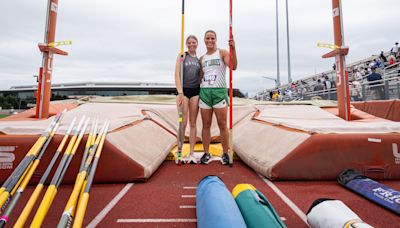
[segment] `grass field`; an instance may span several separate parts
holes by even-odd
[[[9,116],[6,114],[0,114],[0,118],[3,118]]]

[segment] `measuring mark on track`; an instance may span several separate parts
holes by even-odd
[[[279,196],[293,211],[297,214],[304,223],[308,225],[306,215],[298,208],[296,204],[287,197],[277,186],[270,181],[265,178],[259,174],[260,178]]]
[[[198,188],[196,187],[185,186],[184,188],[183,186],[183,189],[188,190],[190,189],[195,190]]]
[[[93,228],[97,226],[104,218],[113,208],[121,199],[130,189],[134,184],[133,183],[129,183],[113,198],[99,214],[88,224],[87,228]]]
[[[196,206],[194,205],[180,205],[179,208],[182,209],[187,209],[196,208]]]
[[[119,219],[118,218],[117,223],[196,223],[197,221],[197,219]]]
[[[196,195],[183,195],[180,197],[185,198],[196,198]]]

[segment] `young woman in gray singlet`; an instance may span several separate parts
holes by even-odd
[[[183,111],[182,130],[184,135],[188,120],[189,118],[190,128],[189,140],[190,146],[190,153],[188,157],[184,157],[184,161],[191,163],[197,163],[196,159],[194,156],[194,148],[196,141],[197,130],[196,126],[196,122],[199,108],[198,105],[199,101],[200,79],[200,75],[201,67],[199,59],[197,58],[196,51],[198,44],[198,39],[193,35],[189,35],[186,40],[186,45],[188,49],[185,53],[185,57],[183,63],[183,82],[181,82],[180,75],[180,63],[181,65],[180,54],[176,60],[175,73],[175,82],[178,93],[176,100],[176,103],[179,111],[180,105],[183,105]]]

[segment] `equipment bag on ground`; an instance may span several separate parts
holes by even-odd
[[[203,178],[198,185],[196,192],[196,205],[197,223],[197,227],[202,228],[245,228],[246,226],[242,216],[238,207],[230,192],[220,178],[216,176],[208,176]]]
[[[373,180],[352,169],[349,169],[344,171],[339,175],[338,180],[339,183],[349,189],[386,208],[390,210],[400,216],[400,192],[390,188],[387,186]]]
[[[282,221],[279,216],[274,209],[265,196],[252,185],[250,184],[239,184],[232,190],[232,194],[241,212],[247,226],[249,228],[267,227],[274,228],[286,228],[286,225]]]
[[[341,201],[340,200],[328,199],[321,198],[314,201],[307,213],[307,221],[309,225],[313,228],[336,228],[338,227],[351,228],[355,227],[360,228],[371,228],[373,227],[363,222],[357,214],[356,214]]]

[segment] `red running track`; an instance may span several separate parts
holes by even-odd
[[[238,183],[251,183],[267,197],[274,207],[279,215],[284,218],[284,223],[289,227],[309,227],[303,221],[306,212],[313,201],[318,198],[332,198],[342,200],[366,222],[376,227],[397,227],[399,220],[398,216],[380,207],[345,189],[334,182],[275,182],[271,185],[240,161],[235,162],[234,167],[223,166],[218,162],[214,162],[208,165],[185,165],[178,167],[171,161],[165,161],[149,181],[144,183],[126,184],[114,184],[96,185],[92,188],[87,212],[84,222],[84,226],[112,227],[196,227],[195,192],[194,188],[202,178],[208,175],[218,175],[225,183],[230,191]],[[57,224],[73,186],[62,186],[59,190],[56,198],[43,227],[53,227]],[[19,214],[32,192],[33,187],[29,187],[12,215]],[[275,192],[273,188],[283,193],[299,210],[297,214]],[[385,181],[383,183],[395,189],[400,190],[400,183]],[[11,223],[15,222],[15,217],[11,216]]]

